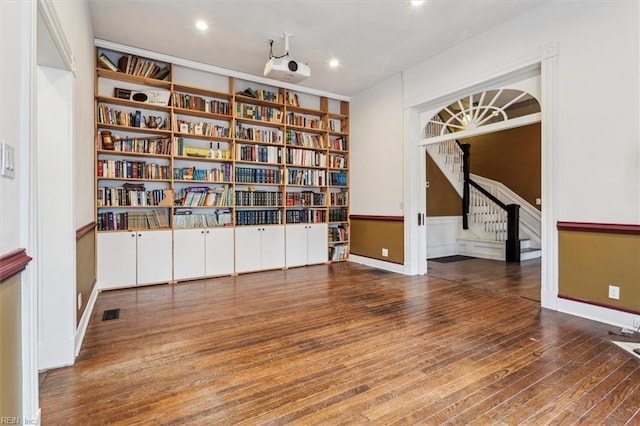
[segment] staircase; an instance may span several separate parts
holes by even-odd
[[[520,261],[541,257],[541,214],[538,210],[501,183],[475,175],[470,174],[468,196],[467,229],[459,229],[457,236],[458,254],[503,261],[507,259],[506,243],[508,234],[508,220],[506,206],[516,208],[518,217],[518,233],[520,241]],[[458,143],[453,140],[427,145],[427,151],[458,193],[463,199],[465,186],[464,177],[464,154]]]

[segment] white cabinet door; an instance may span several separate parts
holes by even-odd
[[[237,227],[235,230],[235,271],[238,273],[253,271],[257,271],[261,269],[261,233],[263,228],[250,226],[252,227]]]
[[[308,225],[300,224],[294,225],[286,225],[286,267],[292,267],[307,265],[307,229]]]
[[[270,225],[262,228],[261,232],[262,236],[261,269],[272,269],[283,268],[285,264],[285,240],[284,225],[276,226]]]
[[[102,232],[97,234],[97,283],[99,289],[106,289],[132,286],[136,285],[136,232]]]
[[[179,230],[174,230],[174,250],[173,254],[174,270],[174,279],[179,280],[203,277],[206,275],[205,268],[205,229],[181,229]]]
[[[328,226],[325,222],[320,224],[309,224],[307,230],[307,264],[315,264],[328,262]]]
[[[137,231],[137,284],[164,283],[169,283],[172,279],[172,231]]]
[[[234,273],[234,232],[233,228],[216,228],[205,230],[205,272],[206,276],[227,275]]]

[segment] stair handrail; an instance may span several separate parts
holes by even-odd
[[[508,209],[506,204],[505,204],[488,191],[483,187],[471,179],[469,179],[469,184],[475,188],[493,202],[499,206],[504,210],[506,211]]]
[[[475,182],[470,177],[470,144],[463,144],[456,140],[457,145],[460,147],[463,153],[463,174],[464,178],[462,204],[462,211],[463,229],[468,229],[468,219],[470,199],[469,193],[471,185],[501,208],[507,212],[507,239],[505,243],[506,262],[520,262],[519,212],[520,205],[516,204],[512,204],[506,205],[492,194]]]
[[[475,175],[471,173],[469,178],[482,186],[505,204],[512,203],[520,205],[519,215],[520,219],[520,235],[522,238],[523,231],[531,241],[535,241],[538,248],[541,241],[541,214],[539,209],[537,209],[526,200],[514,192],[501,182],[492,180],[481,176]],[[532,224],[532,220],[537,222]]]

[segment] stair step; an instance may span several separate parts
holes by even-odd
[[[541,249],[535,248],[521,248],[521,253],[541,251]]]
[[[474,257],[505,261],[505,242],[480,239],[477,238],[457,237],[458,249],[458,254]],[[541,249],[529,246],[529,239],[521,239],[521,245],[520,256],[521,260],[529,260],[541,257]]]
[[[541,249],[535,248],[524,248],[526,249],[521,249],[520,256],[521,261],[539,258],[541,257],[542,253]]]

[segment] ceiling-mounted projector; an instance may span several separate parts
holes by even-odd
[[[285,40],[285,53],[281,56],[273,56],[273,40],[270,40],[270,48],[269,59],[266,64],[264,70],[264,76],[275,79],[292,83],[297,83],[311,76],[311,72],[309,67],[307,64],[296,61],[289,56],[289,39],[292,35],[284,32],[283,37]]]
[[[272,57],[267,62],[264,69],[264,76],[267,77],[292,83],[296,83],[310,77],[311,73],[308,65],[296,61],[288,57],[276,58],[278,57]]]

